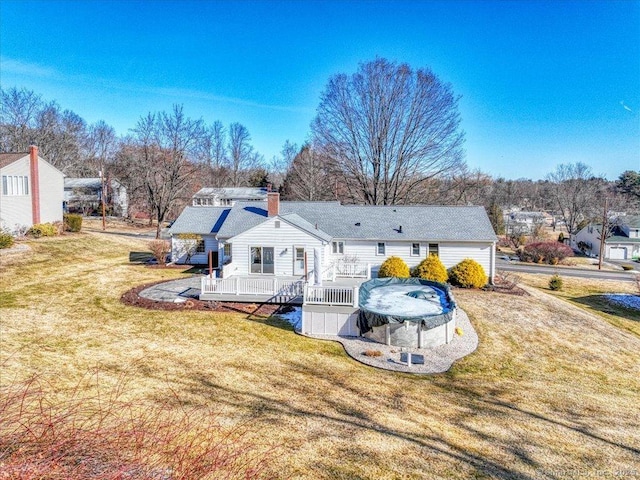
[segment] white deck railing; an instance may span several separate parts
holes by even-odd
[[[337,262],[327,268],[323,273],[323,279],[334,281],[337,278],[358,278],[371,279],[371,264],[367,264],[358,262]]]
[[[300,280],[284,280],[276,278],[245,278],[241,277],[219,278],[214,278],[206,276],[201,279],[201,293],[206,294],[260,295],[282,296],[295,297],[303,294],[304,282]]]
[[[306,285],[305,284],[303,300],[304,304],[340,305],[358,307],[358,298],[359,286],[350,287],[315,286]]]

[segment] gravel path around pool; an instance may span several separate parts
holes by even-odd
[[[310,338],[340,342],[349,356],[363,364],[382,369],[415,374],[429,374],[442,373],[448,371],[455,361],[468,355],[475,351],[478,345],[478,336],[466,313],[458,308],[456,326],[461,328],[463,332],[462,336],[455,334],[452,342],[434,348],[424,349],[407,349],[413,354],[418,354],[424,356],[424,364],[413,364],[409,367],[406,362],[401,362],[401,348],[382,344],[363,337],[345,337],[306,335]],[[362,353],[368,350],[376,350],[383,353],[378,357],[370,357]]]

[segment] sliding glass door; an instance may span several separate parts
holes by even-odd
[[[250,272],[253,274],[274,274],[275,270],[274,265],[274,247],[251,247],[251,257]]]

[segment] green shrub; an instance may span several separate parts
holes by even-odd
[[[630,264],[623,264],[621,265],[624,271],[629,271],[634,269],[634,266]]]
[[[379,270],[378,275],[379,278],[389,277],[408,278],[410,275],[409,267],[407,265],[400,257],[392,256],[383,262]]]
[[[414,277],[417,277],[422,279],[435,281],[443,283],[448,280],[448,275],[445,267],[438,256],[434,254],[430,254],[428,257],[421,261],[419,265],[412,272]]]
[[[56,236],[58,233],[58,228],[54,225],[50,223],[42,223],[40,224],[35,224],[28,230],[27,235],[34,236],[32,237],[36,238],[51,236]]]
[[[558,237],[558,242],[563,243],[564,243],[565,238],[563,232],[560,232],[559,236]]]
[[[551,278],[549,282],[549,287],[551,290],[556,291],[561,290],[563,285],[563,281],[562,279],[559,275],[555,274]]]
[[[63,218],[64,220],[64,227],[65,231],[72,232],[80,232],[81,230],[83,220],[81,215],[77,214],[64,214]]]
[[[481,288],[487,284],[488,278],[482,266],[473,259],[469,258],[465,259],[449,270],[449,279],[452,284],[465,288]]]
[[[9,233],[8,232],[0,231],[0,249],[9,248],[13,246],[14,242],[15,241],[13,236]]]

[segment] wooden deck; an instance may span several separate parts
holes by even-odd
[[[353,306],[357,306],[359,285],[367,279],[357,278],[339,278],[331,282],[324,282],[322,286],[311,286],[299,277],[256,276],[248,277],[232,277],[221,279],[204,276],[201,280],[201,287],[200,300],[257,303],[291,304],[298,305],[307,304]]]

